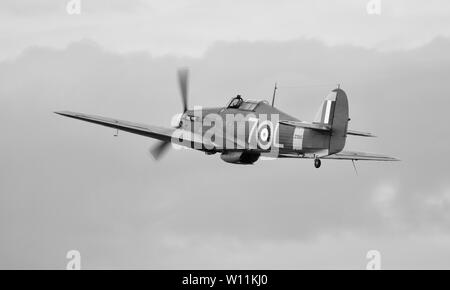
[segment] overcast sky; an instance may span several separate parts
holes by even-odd
[[[448,111],[449,102],[447,88],[450,78],[449,4],[444,1],[382,1],[382,15],[367,15],[364,1],[347,1],[345,5],[331,1],[169,1],[84,1],[81,15],[68,15],[61,1],[2,1],[0,35],[0,156],[0,268],[65,268],[67,250],[76,249],[81,251],[83,268],[365,268],[367,250],[375,249],[382,253],[382,268],[450,268],[450,207]],[[221,106],[237,93],[252,99],[270,99],[274,81],[281,83],[277,103],[279,108],[303,120],[312,120],[319,105],[336,83],[341,83],[349,98],[352,129],[375,132],[377,139],[348,138],[347,149],[390,154],[403,160],[398,163],[357,163],[359,175],[355,175],[350,162],[323,161],[320,171],[314,168],[311,160],[283,160],[258,162],[253,166],[236,166],[195,151],[172,151],[160,162],[153,161],[147,152],[154,140],[125,133],[114,139],[113,130],[54,115],[54,110],[72,110],[168,127],[172,115],[182,110],[175,75],[179,66],[191,67],[190,105]]]
[[[405,0],[381,1],[381,15],[368,15],[366,7],[369,0],[321,1],[288,0],[274,1],[248,0],[242,1],[230,0],[81,0],[81,15],[69,15],[66,11],[66,6],[69,0],[2,0],[0,14],[1,23],[0,28],[0,58],[6,58],[17,55],[22,49],[32,45],[47,45],[63,47],[75,39],[90,38],[111,49],[122,52],[126,51],[145,50],[155,55],[174,54],[199,56],[216,41],[273,40],[291,40],[301,38],[313,38],[321,40],[328,44],[349,44],[380,49],[411,48],[425,43],[437,36],[448,36],[450,32],[450,8],[446,0]]]

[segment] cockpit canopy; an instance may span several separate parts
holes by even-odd
[[[244,110],[252,111],[256,108],[259,103],[260,102],[253,101],[247,100],[249,101],[244,101],[242,97],[240,95],[236,95],[238,96],[232,98],[229,102],[227,106],[227,108],[237,109]]]
[[[227,108],[236,108],[236,109],[240,107],[240,106],[243,102],[243,100],[241,96],[240,95],[236,95],[238,96],[232,98],[229,102],[227,106]]]

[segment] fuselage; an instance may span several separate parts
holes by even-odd
[[[180,124],[182,129],[191,131],[205,138],[211,138],[212,133],[216,134],[213,139],[218,145],[214,149],[204,150],[211,153],[241,151],[272,153],[274,158],[280,154],[297,154],[299,155],[318,154],[328,149],[329,143],[329,134],[320,132],[313,130],[295,127],[280,123],[279,121],[300,121],[296,118],[287,114],[263,101],[259,102],[253,102],[249,105],[238,108],[223,107],[209,108],[203,108],[195,110],[188,110],[182,115]],[[234,140],[234,147],[229,141]],[[251,147],[252,140],[255,146]],[[221,138],[222,142],[216,142]]]

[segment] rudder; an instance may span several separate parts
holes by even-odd
[[[334,154],[342,151],[345,145],[349,113],[348,112],[348,101],[346,93],[342,90],[338,88],[333,90],[326,98],[316,115],[314,122],[317,123],[328,125],[331,127],[331,135],[329,139],[329,154]]]

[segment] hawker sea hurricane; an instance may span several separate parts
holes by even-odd
[[[396,158],[378,154],[349,151],[344,151],[347,136],[352,135],[366,137],[375,137],[370,133],[362,132],[348,129],[349,115],[348,101],[346,93],[340,88],[334,89],[327,95],[318,112],[313,122],[302,121],[277,109],[274,105],[274,97],[271,105],[266,101],[257,101],[245,100],[239,95],[233,98],[225,107],[188,109],[187,101],[188,83],[188,70],[179,70],[178,76],[182,100],[183,110],[178,116],[173,127],[169,128],[141,124],[98,116],[66,111],[55,112],[60,115],[89,122],[140,135],[161,140],[151,151],[156,160],[172,144],[201,151],[209,155],[218,153],[224,161],[236,164],[252,164],[262,157],[275,158],[306,158],[313,159],[316,168],[320,168],[322,159],[387,161],[396,161]]]

